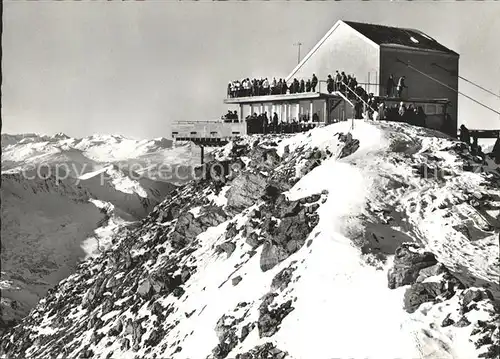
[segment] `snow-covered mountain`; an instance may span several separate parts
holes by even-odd
[[[216,153],[215,159],[207,164],[207,177],[177,189],[137,226],[118,233],[107,251],[82,263],[74,274],[59,283],[18,326],[9,330],[2,338],[0,348],[1,357],[158,358],[181,359],[222,358],[250,359],[395,358],[497,358],[499,347],[499,249],[500,173],[497,165],[472,157],[464,144],[436,132],[399,123],[356,122],[353,130],[344,122],[292,136],[252,136],[230,144]]]
[[[3,321],[0,328],[21,318],[46,294],[47,290],[74,272],[80,260],[90,255],[95,255],[106,248],[115,232],[145,217],[175,188],[173,184],[146,177],[151,172],[137,173],[132,171],[124,162],[133,164],[132,168],[142,169],[141,165],[153,159],[159,163],[184,160],[179,154],[189,155],[189,146],[171,149],[171,141],[163,139],[137,141],[118,136],[92,136],[81,139],[74,139],[62,134],[47,136],[29,135],[2,135],[2,283],[2,301],[0,305]]]
[[[199,150],[191,144],[184,144],[173,147],[172,141],[165,138],[159,138],[151,140],[137,140],[115,135],[94,135],[83,138],[71,138],[62,133],[53,136],[32,134],[13,135],[2,134],[2,172],[18,172],[25,168],[29,170],[43,163],[58,164],[66,169],[75,178],[102,169],[104,165],[112,164],[124,170],[133,171],[144,177],[156,180],[181,183],[184,175],[183,168],[199,163]],[[180,179],[175,175],[179,174],[176,169],[181,166]]]

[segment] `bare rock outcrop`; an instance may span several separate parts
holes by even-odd
[[[279,349],[272,343],[269,342],[262,345],[257,346],[245,353],[236,355],[235,359],[283,359],[287,357],[288,353]]]
[[[266,178],[262,174],[244,173],[235,178],[231,185],[231,188],[227,191],[228,205],[238,210],[246,208],[252,205],[264,195],[267,184]]]
[[[262,303],[259,308],[259,317],[257,325],[260,337],[269,337],[273,335],[277,332],[282,321],[294,308],[292,306],[292,301],[291,299],[277,306],[273,307],[272,305],[274,298],[278,295],[275,293],[269,293],[264,296]]]
[[[422,269],[436,265],[437,261],[434,254],[421,250],[418,245],[411,243],[404,243],[396,249],[393,266],[388,273],[388,284],[389,288],[394,289],[398,287],[410,284],[415,283]]]

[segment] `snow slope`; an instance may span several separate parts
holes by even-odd
[[[62,281],[19,325],[3,336],[0,352],[6,358],[21,354],[27,357],[172,358],[280,358],[420,358],[449,359],[495,358],[498,350],[499,246],[500,173],[497,166],[482,172],[468,170],[476,161],[462,144],[439,133],[403,124],[356,121],[352,131],[349,123],[339,123],[293,136],[251,136],[220,150],[209,165],[232,169],[227,176],[196,181],[176,190],[134,229],[121,234],[107,252],[84,262],[75,274]],[[405,247],[409,255],[430,257],[439,264],[417,270],[418,279],[393,275],[401,268],[400,255]],[[404,281],[394,288],[392,280]]]

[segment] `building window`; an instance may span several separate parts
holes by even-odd
[[[436,105],[434,104],[426,104],[425,113],[429,115],[433,115],[437,113],[436,110]]]

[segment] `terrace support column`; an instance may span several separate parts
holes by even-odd
[[[239,106],[239,122],[242,122],[243,120],[243,106],[241,103]]]
[[[313,102],[311,99],[309,106],[309,122],[312,122],[313,110]]]
[[[297,113],[296,117],[296,121],[299,122],[300,114],[300,103],[297,103],[296,108],[296,113]]]
[[[327,116],[328,118],[327,109],[327,101],[325,98],[323,105],[323,121],[325,124],[326,126],[327,122]]]
[[[263,114],[264,112],[264,105],[262,102],[260,105],[260,114]]]

